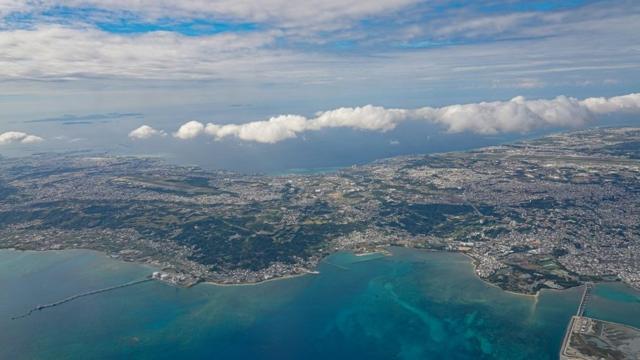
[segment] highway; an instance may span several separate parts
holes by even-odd
[[[578,317],[584,316],[584,312],[589,301],[591,297],[591,293],[593,288],[593,284],[589,282],[585,283],[585,288],[577,311],[576,316],[580,316]]]

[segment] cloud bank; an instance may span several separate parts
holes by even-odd
[[[560,96],[550,100],[528,100],[521,96],[513,98],[509,101],[485,102],[460,105],[453,105],[440,108],[433,108],[427,107],[415,110],[416,117],[435,122],[442,125],[450,132],[458,132],[469,131],[482,134],[492,134],[510,132],[525,132],[544,127],[578,127],[583,126],[595,120],[597,115],[622,112],[635,113],[640,112],[640,92],[626,95],[608,98],[589,98],[582,100],[570,97]]]
[[[631,0],[560,7],[552,11],[514,11],[515,5],[493,14],[497,5],[468,2],[463,12],[457,6],[447,7],[448,1],[429,2],[413,0],[321,0],[301,1],[273,0],[136,0],[0,0],[0,80],[64,80],[125,79],[238,81],[299,84],[362,83],[366,85],[399,82],[416,86],[428,80],[428,89],[441,82],[450,86],[452,80],[489,84],[498,80],[500,85],[532,89],[559,82],[601,81],[611,78],[635,85],[640,67],[637,35],[640,18],[640,4]]]
[[[217,140],[229,137],[261,143],[275,143],[296,137],[301,133],[332,128],[346,128],[360,130],[385,132],[393,129],[400,123],[408,120],[429,122],[441,125],[449,133],[469,132],[483,134],[512,133],[524,133],[538,128],[551,127],[576,128],[595,121],[599,115],[618,113],[640,113],[640,92],[608,98],[596,97],[581,100],[571,97],[561,96],[548,100],[528,100],[521,96],[516,97],[508,101],[485,102],[453,105],[438,108],[426,107],[414,109],[391,109],[370,105],[360,107],[342,108],[317,113],[313,118],[296,115],[278,115],[267,120],[238,124],[230,124],[224,125],[191,121],[184,124],[173,134],[177,139],[188,140],[207,134]]]
[[[259,64],[270,64],[286,60],[288,56],[283,52],[267,52],[262,48],[274,42],[276,32],[268,31],[257,33],[225,33],[206,36],[192,37],[170,32],[156,32],[124,35],[104,32],[92,27],[78,26],[72,28],[59,25],[42,25],[32,29],[17,29],[6,31],[0,31],[0,47],[3,51],[0,61],[0,79],[79,79],[87,77],[141,79],[213,79],[221,77],[232,64],[241,69],[248,62],[259,65],[248,57],[247,53],[260,58]],[[240,78],[245,76],[241,70],[235,73]]]
[[[56,7],[64,7],[80,9],[102,9],[102,17],[125,12],[150,20],[165,18],[182,18],[207,17],[235,21],[249,21],[272,24],[281,28],[303,27],[313,27],[323,29],[332,29],[346,26],[351,22],[368,16],[388,14],[419,2],[419,0],[309,0],[305,1],[273,0],[178,0],[64,0],[53,1],[45,0],[25,1],[15,0],[1,0],[0,5],[0,14],[15,11],[28,11],[32,13],[41,13]]]
[[[42,142],[44,139],[38,136],[33,135],[22,132],[12,131],[0,133],[0,145],[13,144],[17,143],[24,144],[32,144]]]

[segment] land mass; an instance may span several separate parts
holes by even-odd
[[[602,359],[615,360],[636,359],[640,358],[640,330],[629,326],[604,321],[583,316],[574,316],[571,320],[562,347],[560,354],[560,360],[598,360]]]
[[[76,153],[48,153],[19,158],[0,158],[0,248],[47,250],[80,248],[102,251],[118,259],[149,263],[163,269],[157,278],[186,287],[202,281],[229,284],[249,283],[310,272],[325,256],[340,250],[367,252],[398,246],[462,252],[473,258],[478,276],[509,291],[532,294],[544,288],[560,289],[579,285],[586,281],[619,280],[640,289],[640,128],[598,128],[465,152],[398,157],[324,174],[299,174],[279,176],[251,175],[170,165],[159,159]]]

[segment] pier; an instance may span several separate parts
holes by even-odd
[[[33,308],[26,313],[18,316],[12,317],[12,320],[17,320],[29,316],[36,311],[40,311],[45,309],[54,307],[73,301],[80,298],[98,294],[136,285],[154,280],[150,277],[147,278],[140,280],[133,281],[118,285],[104,288],[81,293],[63,299],[52,303],[37,306]]]

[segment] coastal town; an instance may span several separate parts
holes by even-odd
[[[0,248],[47,250],[83,248],[104,252],[117,259],[151,264],[159,271],[153,278],[181,286],[190,286],[203,281],[225,284],[251,283],[312,272],[323,258],[336,251],[371,252],[394,246],[464,253],[473,259],[478,276],[507,290],[530,294],[545,288],[562,289],[597,280],[620,281],[640,289],[640,128],[602,128],[548,136],[539,139],[469,151],[393,158],[322,174],[296,174],[277,176],[237,173],[171,165],[157,158],[129,157],[90,153],[40,154],[22,158],[0,158]]]

